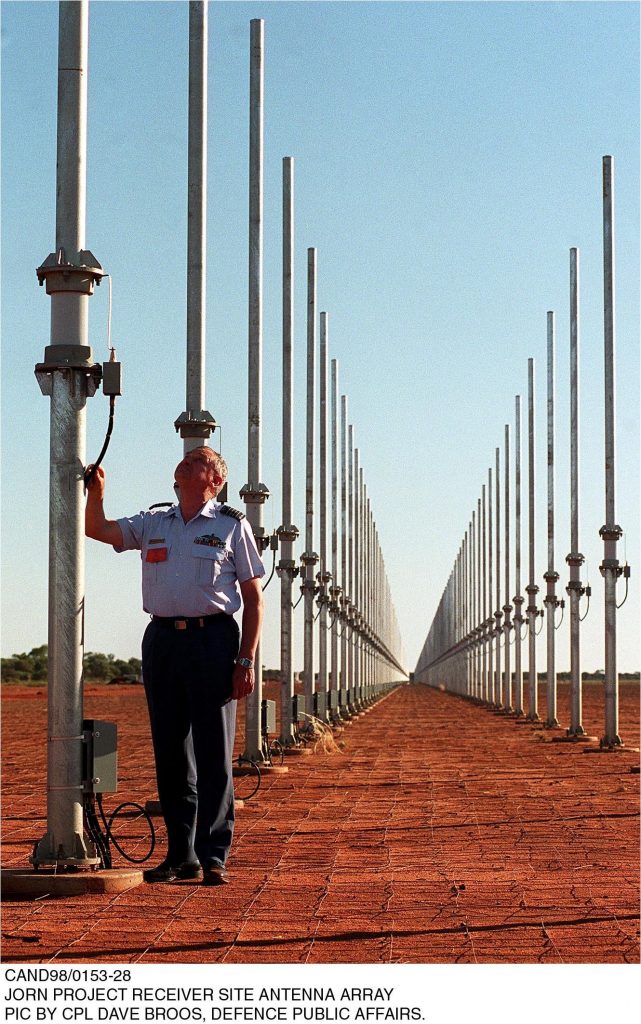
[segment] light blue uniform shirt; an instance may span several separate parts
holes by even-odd
[[[168,617],[195,617],[222,612],[233,614],[242,606],[238,582],[264,577],[265,571],[248,522],[220,512],[221,503],[210,499],[193,519],[184,524],[178,505],[162,510],[142,512],[132,517],[117,519],[123,535],[123,545],[115,551],[141,550],[143,609],[150,614]]]

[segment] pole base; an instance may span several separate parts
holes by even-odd
[[[588,735],[584,733],[579,734],[567,734],[564,736],[554,736],[551,741],[555,743],[598,743],[598,737]]]
[[[639,754],[639,748],[630,747],[621,743],[614,745],[609,745],[605,744],[601,741],[598,746],[587,748],[582,753],[602,753],[606,754],[611,753],[618,754],[623,754],[627,753],[632,754]]]
[[[303,746],[297,746],[293,747],[285,747],[283,750],[283,755],[287,757],[308,756],[312,754],[312,750],[310,748]]]
[[[143,873],[141,869],[113,869],[96,871],[68,872],[56,873],[44,870],[32,871],[24,869],[2,869],[0,875],[4,899],[35,899],[47,896],[60,898],[92,894],[119,893],[143,883]]]

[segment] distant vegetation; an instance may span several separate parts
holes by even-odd
[[[1,664],[2,678],[4,682],[47,682],[48,648],[45,644],[26,653],[15,654],[8,658],[0,658]],[[133,658],[126,660],[116,658],[111,654],[89,652],[84,655],[84,680],[98,680],[107,682],[118,677],[141,677],[141,659]]]

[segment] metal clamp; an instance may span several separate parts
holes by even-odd
[[[46,291],[48,295],[60,292],[71,292],[89,295],[93,295],[94,285],[99,285],[101,280],[105,273],[95,256],[88,250],[80,250],[78,254],[79,264],[74,264],[67,260],[64,248],[60,247],[56,252],[49,254],[41,266],[36,269],[38,280],[40,286],[46,283]]]

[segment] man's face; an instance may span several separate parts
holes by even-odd
[[[187,487],[194,492],[205,493],[206,491],[217,492],[223,484],[223,478],[215,471],[213,460],[201,449],[195,449],[185,455],[175,470],[175,480],[180,487]]]

